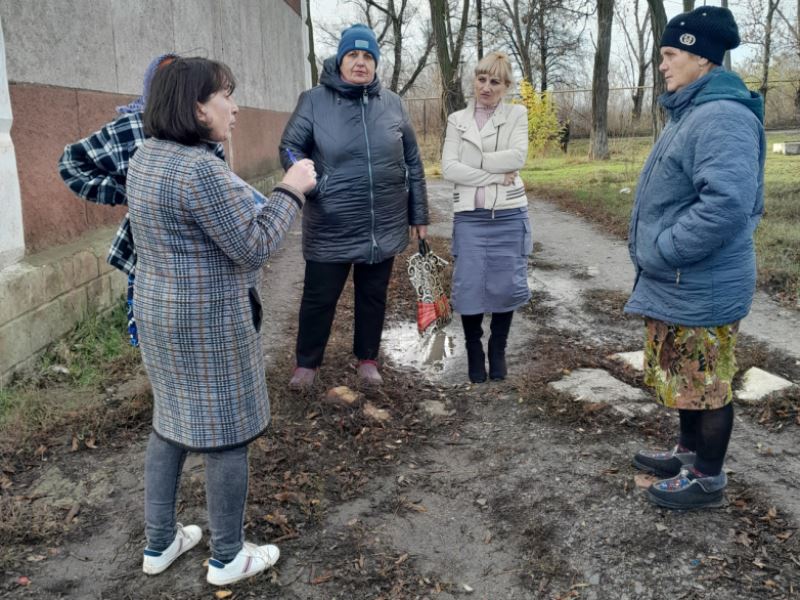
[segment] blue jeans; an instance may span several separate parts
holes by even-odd
[[[212,557],[223,562],[231,561],[243,546],[244,513],[248,486],[248,451],[246,445],[234,449],[205,453],[206,498],[211,541]],[[176,499],[182,469],[188,451],[151,433],[148,443],[145,464],[145,531],[149,550],[163,551],[173,542],[176,532]]]

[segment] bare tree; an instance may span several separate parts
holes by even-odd
[[[497,0],[490,4],[487,14],[490,20],[493,36],[514,58],[524,78],[534,85],[539,75],[539,89],[546,92],[554,77],[571,70],[575,58],[582,46],[582,36],[589,13],[584,7],[586,3],[573,0]]]
[[[763,97],[766,105],[766,99],[769,88],[769,74],[772,55],[772,46],[776,13],[781,0],[766,0],[766,7],[763,0],[748,0],[748,14],[744,22],[744,36],[747,43],[761,47],[760,63],[761,77],[759,90]]]
[[[794,53],[800,64],[800,0],[797,0],[796,12],[795,16],[796,20],[794,24],[788,19],[779,7],[775,8],[788,33],[789,41],[789,45]],[[800,83],[795,89],[794,107],[798,119],[800,119]]]
[[[307,15],[306,24],[308,31],[309,53],[306,59],[310,62],[311,80],[312,86],[316,86],[318,82],[318,71],[316,59],[314,40],[313,28],[311,16],[310,0],[306,0],[306,11]]]
[[[427,42],[410,75],[402,87],[400,85],[400,78],[403,71],[403,55],[406,27],[415,15],[414,9],[409,7],[409,0],[359,0],[365,3],[367,13],[371,7],[383,15],[383,20],[380,38],[393,52],[392,70],[389,82],[389,89],[403,95],[413,85],[414,81],[425,66],[433,46],[431,36],[427,36]]]
[[[464,0],[461,9],[461,15],[454,37],[449,4],[447,0],[430,0],[431,22],[441,80],[443,98],[442,109],[445,117],[454,111],[462,109],[466,104],[462,87],[460,64],[467,29],[469,12],[469,0]]]
[[[654,41],[652,51],[652,69],[653,81],[651,102],[652,106],[653,136],[654,141],[657,139],[664,127],[666,120],[666,113],[659,102],[659,98],[666,90],[665,80],[658,67],[661,61],[660,50],[660,40],[667,23],[666,13],[664,7],[663,0],[647,0],[650,12],[652,37]]]
[[[651,63],[650,42],[649,30],[650,26],[650,11],[648,6],[643,17],[640,14],[640,0],[633,0],[632,14],[634,23],[630,23],[627,7],[623,8],[617,8],[616,12],[617,20],[620,25],[625,38],[633,82],[636,87],[632,93],[633,106],[632,111],[632,120],[636,123],[641,117],[648,69]]]
[[[401,95],[405,95],[414,85],[418,77],[429,63],[430,55],[433,48],[433,39],[429,32],[423,32],[424,44],[419,48],[410,48],[408,32],[419,25],[419,0],[344,0],[356,8],[359,20],[371,28],[375,33],[383,58],[379,67],[383,81],[387,87]],[[336,25],[320,23],[316,25],[323,34],[323,41],[334,50],[337,46],[340,35]]]
[[[482,0],[476,0],[476,26],[477,52],[479,62],[483,57],[484,48],[483,39],[483,4]]]
[[[614,0],[598,0],[597,5],[598,35],[594,64],[592,90],[591,158],[596,159],[609,159],[607,123],[609,85],[608,78],[614,8]]]

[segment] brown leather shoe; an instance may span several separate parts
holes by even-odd
[[[317,369],[306,368],[297,366],[294,370],[288,385],[291,389],[300,390],[305,390],[309,389],[314,385],[317,373]]]
[[[373,360],[362,360],[358,362],[357,372],[360,382],[367,385],[382,385],[383,380],[377,369],[377,361]]]

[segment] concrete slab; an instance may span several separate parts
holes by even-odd
[[[796,142],[788,142],[784,143],[784,154],[789,155],[800,155],[800,141]]]
[[[769,394],[793,386],[792,382],[783,378],[763,370],[756,367],[751,367],[744,375],[742,379],[742,386],[736,393],[736,398],[748,404],[754,404]]]
[[[566,377],[549,385],[559,391],[567,393],[572,396],[575,401],[604,403],[610,405],[615,412],[627,417],[632,417],[638,414],[647,414],[656,408],[654,404],[648,402],[649,396],[643,391],[618,380],[602,369],[579,369],[574,371]]]
[[[621,362],[640,372],[644,370],[644,351],[634,351],[632,352],[623,352],[612,355],[611,358]]]

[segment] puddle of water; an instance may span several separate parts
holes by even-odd
[[[418,334],[416,324],[410,323],[399,323],[384,330],[381,344],[385,353],[396,363],[412,367],[429,375],[438,375],[450,367],[453,361],[447,360],[462,353],[461,344],[456,343],[456,337],[451,329],[452,324],[441,330],[422,336]]]

